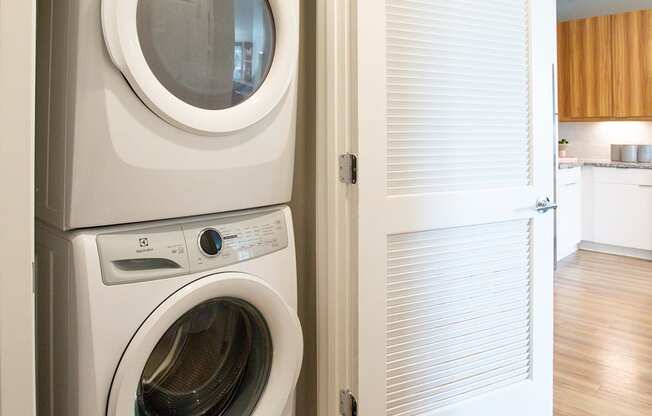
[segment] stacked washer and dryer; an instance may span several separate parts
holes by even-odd
[[[299,0],[39,0],[37,87],[37,185],[38,415],[46,416],[294,416],[294,394],[302,360],[303,340],[297,314],[297,280],[291,212],[284,204],[291,198],[295,134],[299,29]]]

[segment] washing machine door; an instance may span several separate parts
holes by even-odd
[[[263,281],[253,276],[236,273],[224,273],[203,278],[181,289],[161,304],[141,326],[128,345],[116,371],[109,395],[107,416],[205,416],[282,416],[297,382],[302,360],[303,345],[301,329],[296,314],[275,290]]]
[[[175,126],[200,134],[215,135],[237,131],[253,125],[271,112],[288,92],[296,73],[299,43],[299,13],[297,0],[102,0],[102,23],[105,40],[112,59],[144,103],[162,118]]]

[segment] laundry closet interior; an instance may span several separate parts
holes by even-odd
[[[264,415],[287,416],[316,414],[315,265],[314,114],[315,4],[301,0],[38,0],[36,63],[36,379],[37,415],[78,415]]]

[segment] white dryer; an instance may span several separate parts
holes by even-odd
[[[294,416],[294,392],[302,361],[303,340],[297,313],[295,254],[290,211],[286,208],[272,208],[233,214],[188,219],[183,222],[168,221],[64,233],[42,224],[37,227],[38,295],[38,414],[74,416],[205,416]]]
[[[288,202],[291,195],[294,156],[299,30],[299,0],[39,0],[37,99],[37,215],[42,220],[65,230],[223,212]]]

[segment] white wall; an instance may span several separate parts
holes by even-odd
[[[35,414],[34,374],[34,302],[32,282],[34,197],[34,149],[35,19],[35,0],[0,0],[0,98],[0,176],[0,262],[2,266],[0,270],[0,416],[31,416]]]
[[[610,159],[610,144],[652,144],[652,122],[606,121],[608,122],[574,123],[560,123],[559,132],[560,139],[565,138],[571,143],[569,154],[583,159]]]
[[[558,20],[563,21],[595,16],[612,14],[636,10],[647,9],[652,8],[652,0],[557,0],[558,14]]]

